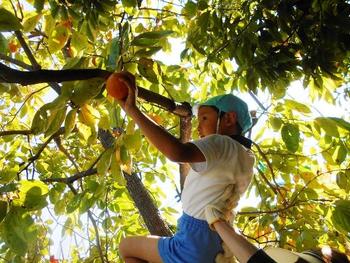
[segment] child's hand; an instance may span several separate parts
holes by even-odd
[[[123,71],[124,72],[121,72],[122,76],[120,79],[121,82],[125,84],[128,88],[128,94],[126,98],[122,100],[117,100],[118,103],[128,115],[129,114],[134,110],[138,108],[136,106],[137,88],[136,83],[134,75],[127,71]]]

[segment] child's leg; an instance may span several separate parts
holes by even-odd
[[[162,263],[161,257],[158,252],[158,244],[159,236],[136,236],[134,237],[129,237],[122,239],[122,240],[119,246],[119,251],[122,257],[126,263],[150,262],[155,263]]]

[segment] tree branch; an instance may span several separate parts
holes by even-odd
[[[79,172],[79,168],[74,159],[65,148],[62,144],[61,138],[58,136],[54,138],[54,140],[58,148],[71,162],[75,168],[77,172]]]
[[[47,183],[58,182],[68,184],[68,185],[71,184],[77,180],[91,175],[97,174],[97,169],[95,168],[90,168],[90,169],[77,173],[70,177],[64,178],[51,178],[43,179],[40,181]]]
[[[57,131],[57,132],[50,136],[48,140],[46,141],[35,155],[28,159],[29,162],[28,163],[24,168],[17,173],[18,175],[23,171],[28,168],[30,164],[31,164],[40,157],[41,154],[49,143],[57,136],[64,133],[64,126]],[[25,164],[25,162],[23,162],[18,165],[21,166]]]
[[[93,216],[92,212],[88,209],[87,212],[88,216],[92,223],[95,231],[96,239],[96,245],[99,253],[100,259],[101,257],[102,262],[106,262],[105,261],[103,254],[102,249],[100,242],[99,232],[97,224]],[[77,190],[70,184],[68,184],[68,186],[74,194],[74,195],[78,194]]]
[[[16,65],[28,70],[32,70],[34,69],[33,66],[30,65],[23,62],[10,57],[5,55],[1,53],[0,54],[0,59]]]
[[[5,64],[0,63],[0,76],[3,81],[0,82],[13,83],[18,83],[22,85],[28,85],[47,82],[59,82],[79,80],[84,80],[93,78],[98,77],[102,78],[106,78],[112,73],[105,70],[97,69],[60,70],[45,70],[25,71],[21,71],[7,67]]]
[[[28,58],[32,65],[34,70],[37,70],[41,68],[41,67],[36,60],[33,55],[29,47],[25,41],[24,39],[21,31],[15,31],[16,36],[21,45],[25,52]]]
[[[93,78],[100,78],[107,79],[112,72],[100,69],[79,69],[57,70],[48,70],[22,71],[17,70],[0,63],[0,82],[11,83],[18,83],[22,85],[26,85],[49,82],[59,82],[81,80],[85,80]],[[176,115],[184,117],[188,117],[192,115],[191,106],[186,102],[179,104],[173,100],[138,86],[138,96],[150,103],[153,103],[162,108]]]
[[[30,130],[10,130],[8,131],[0,131],[0,137],[10,135],[28,135],[34,133]]]
[[[191,131],[192,130],[191,119],[190,117],[181,117],[180,120],[180,138],[181,142],[185,143],[191,140]],[[189,164],[185,163],[183,163],[179,165],[180,167],[180,191],[182,192],[184,184],[185,179],[190,169],[190,168]]]
[[[276,181],[275,177],[276,177],[272,166],[270,162],[265,154],[261,149],[259,145],[254,142],[253,143],[254,145],[257,149],[260,154],[267,164],[271,173],[273,181],[276,186],[275,188],[284,200],[284,203],[288,203],[287,202],[285,198],[285,197],[280,190],[279,187],[278,183]]]
[[[44,87],[39,89],[31,93],[27,96],[26,97],[24,101],[13,116],[13,118],[5,124],[5,126],[9,125],[16,117],[17,115],[21,110],[27,101],[35,94],[39,92],[48,87],[50,86],[46,86]]]

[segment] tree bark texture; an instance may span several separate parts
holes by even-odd
[[[185,143],[191,140],[191,132],[192,128],[191,117],[181,117],[180,120],[180,140]],[[182,193],[185,179],[190,169],[190,168],[189,164],[185,163],[182,164],[181,163],[179,168],[180,174],[180,189]]]
[[[163,220],[160,215],[159,211],[154,201],[142,182],[137,176],[136,174],[128,174],[124,172],[124,177],[127,182],[127,188],[147,227],[149,231],[152,235],[165,236],[171,236],[172,233],[167,224]],[[98,132],[98,136],[104,148],[112,147],[113,143],[115,139],[114,138],[109,131],[99,130]]]

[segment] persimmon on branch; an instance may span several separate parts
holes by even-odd
[[[93,78],[100,78],[107,79],[112,72],[101,69],[78,69],[56,70],[45,70],[41,69],[33,71],[22,71],[11,68],[1,63],[0,64],[0,83],[17,83],[23,85],[27,85],[50,82],[56,82],[58,83],[68,81],[86,80]],[[152,103],[172,113],[181,117],[188,117],[192,115],[190,103],[184,102],[180,104],[170,99],[146,89],[138,86],[138,93],[139,97],[150,103]]]

